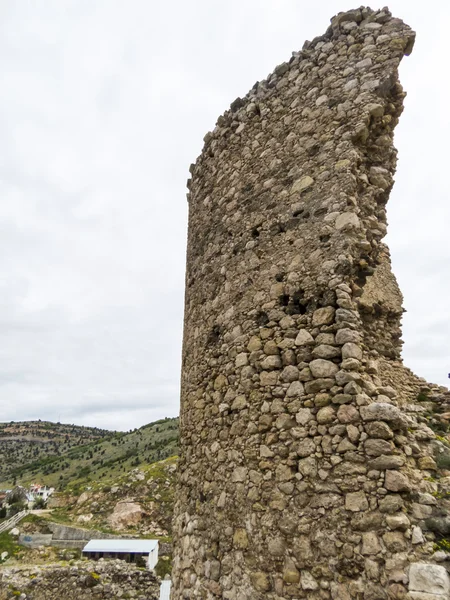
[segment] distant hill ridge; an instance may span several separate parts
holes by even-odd
[[[44,421],[32,421],[0,423],[0,489],[12,486],[15,483],[25,484],[36,481],[62,489],[69,484],[84,483],[94,480],[113,481],[117,475],[141,464],[148,464],[178,454],[178,418],[166,418],[127,433]]]

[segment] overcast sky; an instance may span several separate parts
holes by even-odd
[[[303,45],[303,41],[324,33],[333,14],[359,5],[345,0],[177,0],[158,2],[147,0],[0,0],[0,420],[44,419],[126,430],[159,418],[178,415],[187,209],[185,185],[189,167],[201,150],[205,133],[213,128],[219,114]],[[389,205],[390,243],[395,271],[405,296],[404,357],[406,364],[426,379],[446,385],[450,365],[450,204],[448,197],[450,110],[448,23],[450,19],[450,4],[444,0],[433,2],[433,11],[417,0],[391,0],[390,9],[419,32],[413,55],[402,62],[401,80],[409,95],[396,138],[400,161],[395,186]]]

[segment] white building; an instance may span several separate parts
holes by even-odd
[[[160,595],[159,600],[170,600],[171,582],[170,578],[169,580],[164,580],[161,582],[160,591]]]
[[[53,487],[48,487],[44,485],[32,484],[28,493],[28,498],[29,502],[35,502],[38,498],[42,498],[46,502],[51,495],[52,495],[55,490]]]
[[[153,571],[158,561],[158,555],[159,545],[157,540],[133,539],[122,539],[94,539],[89,541],[83,549],[83,555],[91,559],[96,560],[102,558],[121,559],[135,564],[140,558],[144,559],[148,569]]]

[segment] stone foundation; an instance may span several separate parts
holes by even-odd
[[[402,297],[391,269],[388,249],[382,241],[386,233],[386,207],[396,166],[393,132],[402,111],[405,94],[398,80],[398,64],[413,48],[415,33],[386,9],[377,12],[364,8],[337,15],[324,35],[308,42],[264,82],[257,83],[244,99],[237,98],[206,137],[203,152],[191,168],[182,385],[181,420],[181,453],[175,519],[175,547],[173,600],[351,599],[442,600],[449,592],[447,552],[435,552],[450,531],[446,516],[449,480],[436,462],[437,455],[448,454],[446,443],[430,427],[434,408],[446,402],[445,390],[427,385],[403,366],[400,360]]]
[[[159,600],[159,580],[153,573],[116,560],[117,561],[80,562],[72,566],[62,566],[54,565],[46,567],[12,568],[3,568],[0,572],[0,600],[7,600],[15,598],[26,600],[109,600],[123,598],[134,598],[138,600]]]

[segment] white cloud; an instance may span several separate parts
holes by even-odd
[[[125,429],[178,412],[187,206],[185,185],[189,166],[201,150],[203,137],[234,98],[243,94],[302,46],[303,42],[324,32],[333,13],[353,7],[353,2],[330,0],[312,4],[289,0],[206,1],[153,3],[142,0],[42,0],[29,4],[6,0],[0,6],[0,70],[2,86],[0,101],[0,312],[0,420],[43,418]],[[389,205],[390,232],[388,237],[396,273],[405,295],[405,360],[421,375],[444,384],[450,365],[450,324],[447,229],[450,216],[450,204],[446,201],[447,141],[450,137],[447,70],[449,54],[444,27],[450,16],[450,7],[442,3],[438,10],[423,11],[423,4],[412,0],[391,0],[390,9],[418,30],[418,41],[413,55],[402,63],[402,81],[409,94],[396,138],[400,158],[397,180]]]

